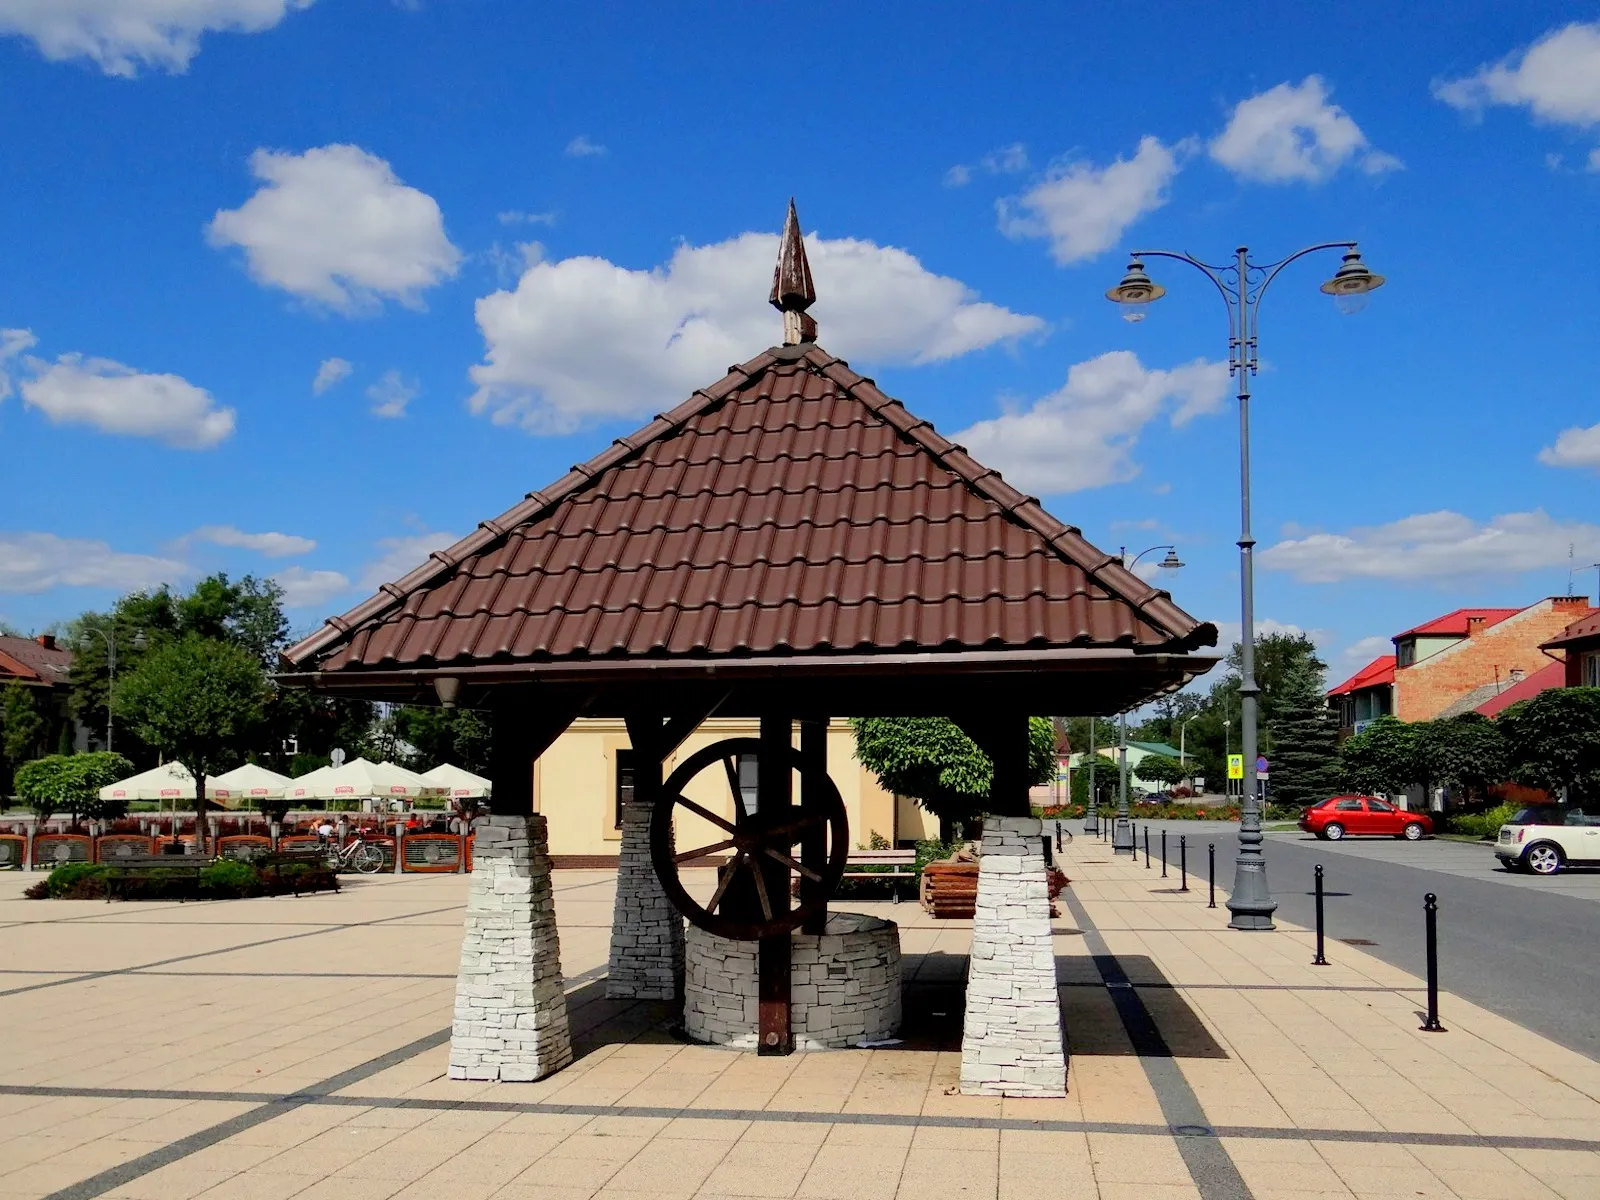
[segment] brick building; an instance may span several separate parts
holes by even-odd
[[[1379,715],[1393,715],[1403,721],[1424,721],[1468,711],[1494,711],[1497,701],[1515,689],[1517,695],[1531,694],[1543,686],[1557,685],[1559,673],[1549,671],[1554,656],[1543,649],[1579,621],[1600,614],[1584,597],[1548,597],[1524,608],[1462,608],[1394,636],[1395,654],[1378,658],[1328,693],[1329,707],[1339,714],[1342,733],[1348,736]]]

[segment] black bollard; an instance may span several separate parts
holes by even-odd
[[[1209,866],[1208,870],[1209,880],[1209,889],[1208,908],[1215,909],[1215,843],[1208,843],[1208,852]]]
[[[1145,863],[1146,869],[1150,869],[1150,838],[1148,825],[1145,825],[1143,833],[1144,841]]]
[[[1055,848],[1058,853],[1062,851],[1062,826],[1060,820],[1055,820]]]
[[[1179,892],[1188,892],[1187,875],[1187,858],[1186,835],[1180,835],[1179,847],[1180,851],[1181,886]]]
[[[1329,964],[1325,956],[1324,933],[1324,867],[1318,863],[1314,868],[1315,890],[1316,950],[1312,965],[1325,966]]]
[[[1437,896],[1431,892],[1426,894],[1424,904],[1425,912],[1428,1006],[1425,1022],[1419,1029],[1429,1032],[1446,1032],[1438,1018],[1437,911]]]
[[[1161,832],[1162,872],[1162,878],[1167,878],[1168,872],[1167,839],[1167,832],[1164,828]]]

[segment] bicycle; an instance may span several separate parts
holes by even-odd
[[[355,835],[342,847],[330,841],[325,848],[329,867],[335,871],[352,869],[363,874],[374,874],[382,868],[384,860],[383,850],[376,844],[366,841],[361,831],[357,831]]]

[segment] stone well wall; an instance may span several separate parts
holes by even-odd
[[[791,934],[791,1027],[796,1050],[815,1050],[849,1047],[864,1039],[876,1040],[892,1036],[902,1020],[901,963],[897,926],[893,922],[861,914],[831,913],[824,935]],[[698,1041],[741,1049],[758,1049],[757,942],[723,939],[691,925],[687,931],[684,1023],[687,1034]]]

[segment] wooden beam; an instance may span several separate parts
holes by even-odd
[[[987,812],[1003,816],[1028,816],[1031,812],[1027,781],[1029,750],[1029,730],[1027,716],[965,714],[952,717],[952,721],[975,742],[990,760],[994,767]]]
[[[489,801],[490,812],[506,815],[524,815],[533,813],[533,783],[534,763],[572,723],[588,704],[589,694],[585,692],[555,697],[549,703],[539,704],[525,693],[503,696],[490,710],[491,740],[488,770],[492,785]]]
[[[758,946],[758,1056],[789,1055],[793,1049],[791,1025],[791,934],[787,931],[760,939]],[[792,768],[790,760],[794,722],[786,717],[762,717],[759,732],[761,748],[758,760],[758,809],[761,822],[783,820],[782,811],[792,808]],[[775,913],[790,911],[789,869],[777,863],[757,864],[767,881],[766,891]]]
[[[813,718],[800,721],[801,781],[801,808],[806,808],[816,803],[827,776],[827,718]],[[827,920],[827,898],[819,884],[802,876],[800,887],[802,907],[817,904],[817,911],[804,923],[803,932],[820,936],[825,932]],[[827,828],[819,825],[807,834],[801,849],[801,863],[819,874],[825,872],[827,861]]]

